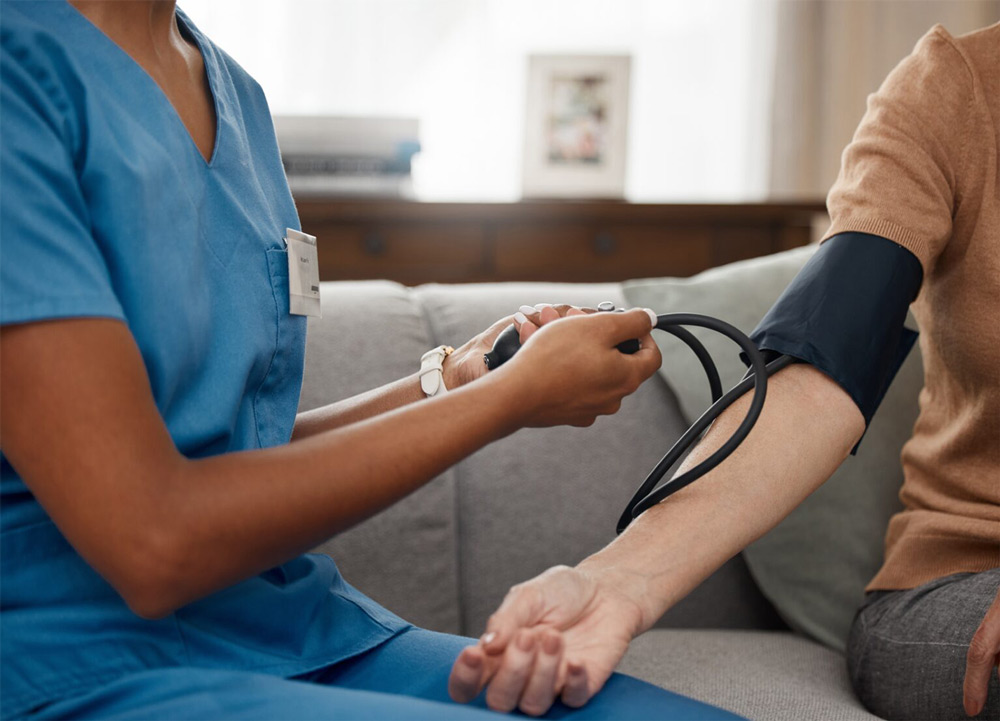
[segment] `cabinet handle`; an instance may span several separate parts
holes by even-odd
[[[365,233],[362,239],[362,247],[364,252],[368,255],[376,256],[381,255],[385,252],[386,248],[385,240],[381,233],[374,231],[370,231]]]
[[[595,252],[599,255],[610,255],[616,251],[616,241],[614,235],[609,232],[603,231],[597,233],[593,239],[592,245]]]

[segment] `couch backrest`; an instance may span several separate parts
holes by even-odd
[[[685,427],[672,391],[656,376],[626,400],[617,416],[601,419],[589,429],[561,428],[521,431],[473,455],[403,501],[321,546],[320,550],[333,556],[350,582],[408,620],[434,630],[478,635],[509,587],[559,563],[573,564],[612,539],[617,515],[643,477]],[[344,398],[414,372],[422,352],[440,343],[459,344],[524,303],[553,302],[594,305],[603,300],[624,304],[618,284],[532,284],[434,285],[411,289],[389,282],[336,282],[323,284],[323,318],[310,321],[301,410]],[[661,626],[771,628],[781,623],[750,577],[740,556],[736,557],[664,617]]]

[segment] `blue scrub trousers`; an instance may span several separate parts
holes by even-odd
[[[425,719],[432,721],[495,719],[504,716],[486,709],[484,693],[470,705],[455,704],[447,695],[447,678],[460,650],[475,640],[411,628],[362,655],[292,680],[258,673],[192,668],[170,668],[133,674],[79,697],[52,704],[34,718],[121,719],[346,719]],[[582,709],[572,709],[557,702],[543,718],[550,719],[645,719],[726,720],[740,717],[622,674],[614,674],[599,693]]]

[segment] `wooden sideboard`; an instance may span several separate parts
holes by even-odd
[[[318,237],[321,279],[388,279],[411,285],[429,282],[528,281],[598,282],[661,276],[688,276],[710,267],[808,244],[816,216],[826,211],[822,202],[739,204],[637,204],[607,201],[529,201],[514,203],[437,203],[389,200],[309,199],[297,201],[303,230]]]

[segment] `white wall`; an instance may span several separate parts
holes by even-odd
[[[415,190],[421,199],[510,200],[519,197],[525,87],[526,57],[532,53],[624,53],[632,55],[632,86],[626,195],[634,201],[745,200],[764,197],[768,176],[770,87],[774,24],[774,0],[181,0],[181,5],[197,25],[262,83],[274,113],[372,114],[409,115],[421,119],[423,151],[414,165]]]

